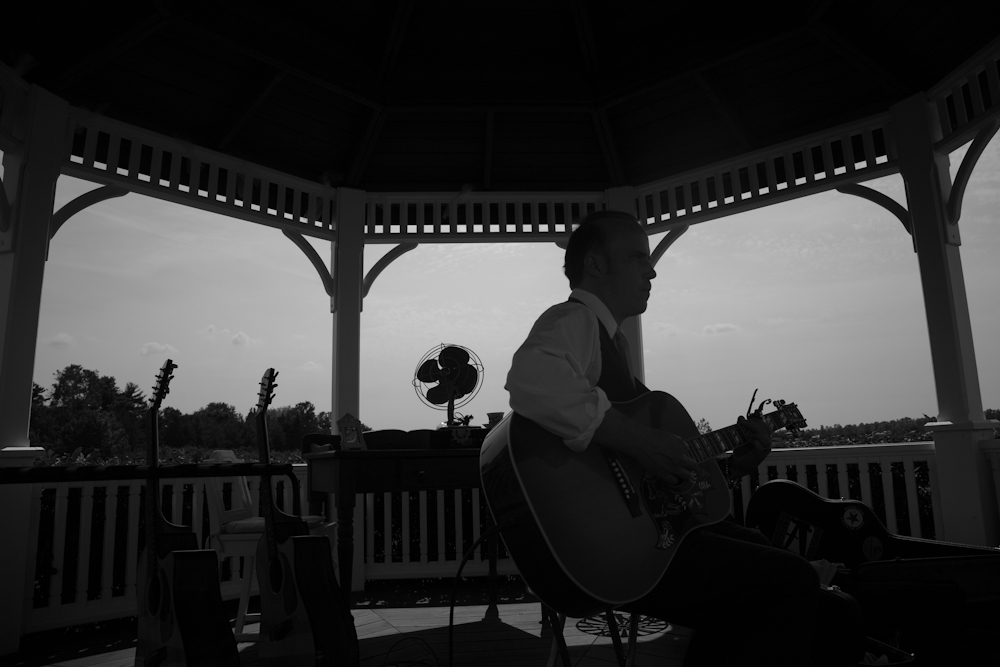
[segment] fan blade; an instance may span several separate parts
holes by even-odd
[[[454,384],[454,391],[457,398],[464,396],[469,393],[475,388],[478,378],[478,371],[474,366],[466,365],[462,369]]]
[[[429,359],[420,366],[417,372],[417,379],[422,382],[434,382],[441,379],[441,372],[435,360],[433,359]]]
[[[468,352],[462,348],[454,346],[448,346],[443,349],[439,355],[439,359],[442,365],[445,365],[445,360],[452,362],[452,367],[467,365],[470,359]]]
[[[446,404],[450,399],[452,394],[450,387],[440,384],[428,389],[426,396],[427,400],[436,405]]]

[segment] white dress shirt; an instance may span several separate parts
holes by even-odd
[[[505,388],[509,391],[511,409],[562,438],[566,445],[576,451],[582,451],[588,446],[611,404],[604,391],[596,386],[602,371],[599,325],[604,327],[612,339],[618,329],[617,323],[605,304],[596,295],[581,289],[574,289],[570,296],[582,303],[569,301],[552,306],[537,319],[523,345],[515,352]]]

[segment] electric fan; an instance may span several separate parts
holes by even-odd
[[[436,409],[447,409],[447,420],[443,426],[452,427],[466,425],[471,420],[471,416],[459,421],[455,419],[455,408],[465,405],[473,399],[481,387],[483,375],[483,366],[477,355],[466,347],[443,343],[425,353],[418,364],[412,384],[417,394],[425,404]]]

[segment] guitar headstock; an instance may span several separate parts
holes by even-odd
[[[806,420],[801,413],[796,404],[787,402],[783,400],[774,400],[773,404],[776,410],[768,415],[774,423],[772,428],[776,430],[783,428],[794,434],[800,429],[807,426]]]
[[[149,399],[151,404],[150,409],[154,411],[158,411],[163,400],[169,392],[169,383],[173,376],[172,371],[178,367],[173,363],[171,359],[167,359],[163,364],[156,378],[156,382],[153,388],[153,396]]]
[[[269,368],[264,374],[260,383],[260,388],[257,402],[255,415],[263,415],[274,398],[274,389],[278,386],[275,381],[278,374],[273,368]]]

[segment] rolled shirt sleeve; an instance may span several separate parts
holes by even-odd
[[[567,446],[577,452],[586,448],[611,404],[603,390],[596,386],[601,372],[601,357],[598,319],[590,309],[579,303],[567,302],[551,307],[537,320],[526,340],[514,355],[506,386],[510,396],[510,405],[513,410],[561,438]]]

